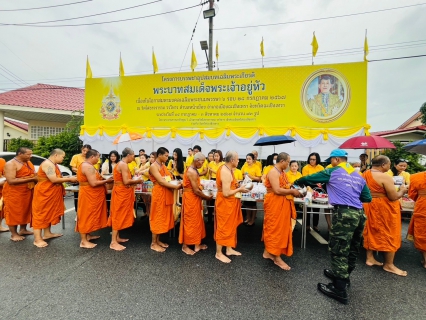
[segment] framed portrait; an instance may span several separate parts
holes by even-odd
[[[334,121],[342,116],[349,106],[351,93],[349,84],[345,77],[339,72],[333,69],[320,69],[310,75],[303,84],[301,92],[301,105],[307,115],[314,121],[323,123]]]

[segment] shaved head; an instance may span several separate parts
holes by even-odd
[[[66,153],[61,149],[57,148],[55,149],[53,149],[50,154],[50,156],[58,155],[62,155]]]
[[[238,153],[235,151],[228,151],[225,156],[225,162],[229,163],[230,162],[234,159],[238,159]]]
[[[200,152],[196,153],[194,156],[194,160],[205,160],[205,156]]]

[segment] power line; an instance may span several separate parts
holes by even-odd
[[[209,2],[205,0],[205,2],[195,5],[179,9],[169,11],[145,16],[116,20],[100,22],[89,23],[75,24],[50,25],[39,25],[17,24],[3,24],[3,26],[9,26],[30,27],[46,28],[61,27],[72,27],[85,26],[94,25],[109,24],[113,23],[131,21],[136,20],[153,17],[167,14],[186,10],[194,8],[205,4]]]
[[[30,85],[30,84],[26,82],[9,70],[4,66],[1,63],[0,65],[0,69],[2,70],[14,78],[18,81],[22,82],[25,85]]]
[[[150,2],[139,5],[124,8],[106,12],[89,15],[78,17],[63,19],[54,20],[46,21],[33,22],[16,24],[16,23],[12,24],[4,23],[0,23],[0,25],[8,26],[9,25],[32,25],[48,23],[65,21],[74,20],[91,17],[109,14],[136,8],[139,7],[145,6],[151,4],[153,4],[157,2],[161,2],[163,0],[156,0],[151,2]]]
[[[67,6],[81,3],[90,2],[93,0],[83,0],[85,1],[81,1],[70,3],[57,5],[41,7],[30,8],[16,9],[1,9],[0,11],[4,12],[19,11],[36,10],[41,9],[52,8],[56,7]]]
[[[190,45],[196,30],[197,25],[202,11],[203,7],[202,5],[196,22],[190,39],[183,59],[181,65],[179,69],[179,73],[180,72],[184,62]]]
[[[290,24],[294,24],[298,23],[315,21],[331,19],[347,17],[360,15],[373,13],[389,11],[393,10],[402,9],[418,6],[425,5],[426,3],[418,3],[420,4],[416,4],[398,7],[383,9],[376,10],[363,12],[347,14],[327,17],[320,18],[316,18],[301,20],[292,21],[275,23],[255,25],[230,27],[219,28],[213,29],[218,31],[221,30],[239,29],[250,28],[281,25]]]
[[[370,62],[374,62],[383,61],[392,60],[407,59],[423,57],[426,57],[426,53],[425,55],[408,56],[402,57],[397,57],[384,59],[370,60],[368,61]]]

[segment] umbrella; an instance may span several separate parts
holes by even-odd
[[[132,133],[133,132],[129,133],[125,133],[116,138],[113,142],[113,144],[118,144],[124,142],[128,142],[141,139],[143,138],[142,135],[141,135],[137,133]]]
[[[289,143],[296,141],[293,137],[284,135],[278,135],[274,136],[270,136],[261,138],[257,140],[254,146],[274,146],[274,153],[275,151],[275,145],[277,145]]]
[[[422,139],[424,140],[419,140],[408,144],[402,147],[405,149],[405,150],[411,152],[426,155],[426,139]]]
[[[384,138],[379,136],[360,136],[354,137],[349,139],[339,146],[340,149],[394,149],[396,148],[391,142]]]

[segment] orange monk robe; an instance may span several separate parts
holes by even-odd
[[[201,244],[201,240],[206,237],[205,225],[202,213],[202,199],[193,192],[191,182],[187,175],[188,170],[193,170],[191,166],[185,171],[183,179],[183,188],[182,207],[180,227],[179,238],[179,243],[189,245],[197,245]],[[197,185],[200,186],[200,177],[198,177]]]
[[[409,238],[414,240],[415,248],[423,252],[426,252],[426,172],[419,172],[421,173],[414,174],[410,176],[409,198],[410,198],[416,201],[413,214],[408,231]]]
[[[154,185],[152,192],[150,215],[149,217],[150,225],[151,232],[155,234],[161,234],[165,233],[174,228],[173,205],[174,199],[173,194],[173,190],[163,186],[159,185],[154,176],[150,175],[150,179]],[[165,165],[162,164],[160,168],[160,174],[162,177],[171,176]],[[155,163],[150,166],[158,167],[158,163],[153,162]]]
[[[394,201],[391,201],[387,198],[385,189],[374,180],[371,170],[366,170],[363,175],[370,190],[373,197],[372,202],[363,204],[367,220],[363,234],[364,240],[364,248],[368,250],[390,252],[395,252],[401,247],[401,219],[400,204],[398,200]],[[374,193],[379,193],[380,195],[375,197]]]
[[[30,182],[17,185],[10,185],[6,182],[3,189],[4,205],[4,215],[6,220],[6,224],[10,226],[24,225],[30,223],[31,221],[32,203],[34,187],[34,182]],[[16,174],[16,178],[31,177],[35,177],[35,170],[33,164],[29,161],[23,164],[20,170]]]
[[[34,200],[32,204],[32,227],[35,229],[44,229],[59,223],[64,213],[64,199],[65,191],[62,183],[58,184],[52,183],[48,178],[45,172],[41,169],[41,165],[37,176],[38,182],[34,189]],[[56,177],[61,178],[62,176],[59,167],[55,164],[55,169]]]
[[[217,244],[223,246],[236,247],[237,241],[237,228],[243,221],[241,206],[241,199],[234,197],[236,196],[225,197],[222,192],[221,170],[230,170],[225,164],[218,169],[216,178],[217,188],[218,190],[215,205],[215,221],[214,238]],[[238,188],[238,182],[233,174],[233,180],[231,184],[231,190],[234,190]]]
[[[291,218],[296,219],[297,216],[294,204],[293,196],[289,195],[288,196],[278,195],[273,192],[268,176],[267,175],[265,182],[265,187],[268,189],[264,199],[264,213],[263,236],[266,251],[273,255],[278,256],[282,254],[289,256],[293,255],[292,230]],[[290,189],[290,185],[286,173],[282,172],[279,179],[280,188]]]
[[[123,179],[122,175],[118,170],[118,166],[115,166],[113,171],[114,185],[112,192],[111,199],[111,207],[110,211],[111,213],[108,220],[108,226],[112,226],[112,230],[120,230],[128,228],[132,226],[134,222],[134,208],[135,194],[134,189],[132,185],[128,186],[123,184]],[[129,170],[128,175],[128,179],[131,179],[131,174]]]
[[[0,178],[3,178],[4,174],[4,167],[6,163],[6,161],[2,158],[0,158]],[[1,210],[0,211],[0,223],[2,218],[3,220],[4,218],[4,213],[3,209]],[[3,195],[3,186],[0,186],[0,199]]]
[[[87,177],[82,172],[80,164],[77,171],[77,179],[79,183],[79,192],[77,216],[77,222],[75,231],[80,233],[85,234],[107,227],[107,216],[106,193],[106,189],[105,185],[100,185],[96,187],[91,187],[88,183]],[[98,171],[96,171],[96,180],[103,180]]]

